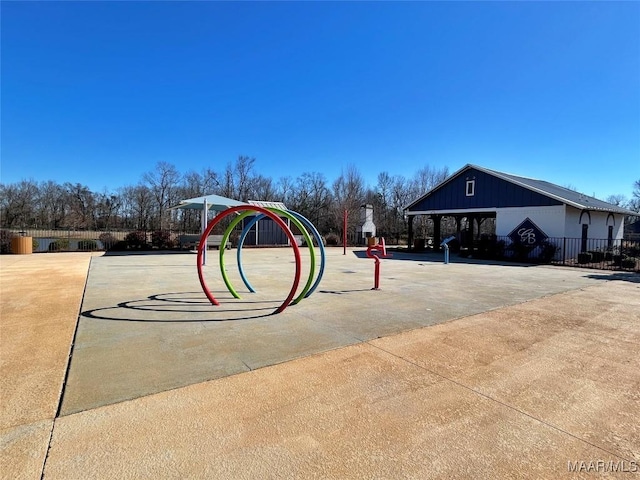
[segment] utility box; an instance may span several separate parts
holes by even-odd
[[[19,237],[15,237],[11,239],[11,252],[14,254],[32,254],[33,246],[33,241],[32,237],[28,236],[23,236]]]

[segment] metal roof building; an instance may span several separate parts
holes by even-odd
[[[528,241],[534,241],[532,235],[538,239],[557,238],[580,238],[584,249],[590,239],[607,239],[613,242],[622,240],[625,215],[638,215],[633,212],[584,194],[544,181],[496,171],[475,165],[468,164],[406,207],[405,211],[409,219],[409,246],[413,241],[413,220],[421,215],[430,217],[434,222],[434,245],[440,245],[440,223],[443,217],[454,217],[460,235],[461,220],[466,219],[470,226],[472,239],[477,235],[479,222],[488,218],[495,219],[495,235],[514,238],[519,233],[529,235]]]

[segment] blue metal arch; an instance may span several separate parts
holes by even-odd
[[[326,262],[326,252],[320,235],[316,228],[311,221],[299,213],[288,209],[287,212],[299,220],[312,234],[319,246],[320,252],[320,268],[317,276],[314,282],[303,298],[309,297],[315,290],[318,286],[323,276]],[[260,220],[266,216],[263,213],[252,218],[244,227],[238,240],[237,251],[237,263],[242,281],[250,292],[255,293],[255,290],[245,275],[242,260],[242,248],[247,235],[251,228]],[[311,244],[310,248],[314,248]]]

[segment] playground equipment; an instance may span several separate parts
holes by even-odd
[[[224,210],[211,221],[201,236],[197,252],[197,265],[199,280],[205,294],[212,304],[218,306],[219,304],[209,289],[204,278],[202,267],[204,263],[204,256],[208,237],[215,226],[224,218],[232,214],[239,214],[230,223],[223,235],[219,251],[221,275],[228,290],[236,298],[241,298],[230,281],[226,271],[224,261],[225,247],[234,228],[246,217],[254,215],[244,228],[239,238],[237,253],[237,261],[240,275],[246,287],[252,292],[256,291],[246,278],[242,262],[242,246],[251,227],[262,218],[267,217],[274,221],[285,233],[294,251],[295,263],[295,275],[290,292],[285,300],[273,313],[280,313],[291,303],[296,304],[313,293],[321,281],[325,269],[326,256],[321,236],[311,222],[299,213],[293,211],[274,208],[267,208],[250,205],[241,205]],[[294,299],[300,282],[301,270],[301,258],[300,251],[295,238],[288,225],[281,218],[288,218],[301,232],[309,249],[311,262],[309,276],[300,294]],[[317,277],[315,276],[316,266],[316,256],[313,241],[309,234],[310,230],[320,249],[320,267]]]
[[[369,245],[366,252],[367,257],[373,258],[375,262],[374,281],[374,286],[371,290],[379,290],[380,261],[380,258],[387,258],[392,256],[391,254],[387,254],[385,242],[384,238],[381,238],[379,244]]]
[[[444,255],[445,259],[444,263],[449,265],[449,256],[450,252],[449,251],[449,247],[448,243],[456,238],[455,236],[450,236],[448,237],[442,241],[441,246],[444,247]]]

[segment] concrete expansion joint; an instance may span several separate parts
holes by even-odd
[[[47,444],[45,457],[42,464],[41,472],[40,476],[40,480],[44,480],[44,474],[46,465],[50,454],[55,426],[57,418],[54,418],[49,432]]]
[[[586,440],[572,433],[546,421],[523,410],[473,388],[445,375],[426,367],[407,358],[368,342],[364,342],[373,347],[393,357],[416,367],[468,391],[473,393],[499,405],[531,419],[545,426],[565,435],[569,436],[578,441],[588,445],[610,455],[627,462],[632,462],[633,458],[627,458],[600,446]]]

